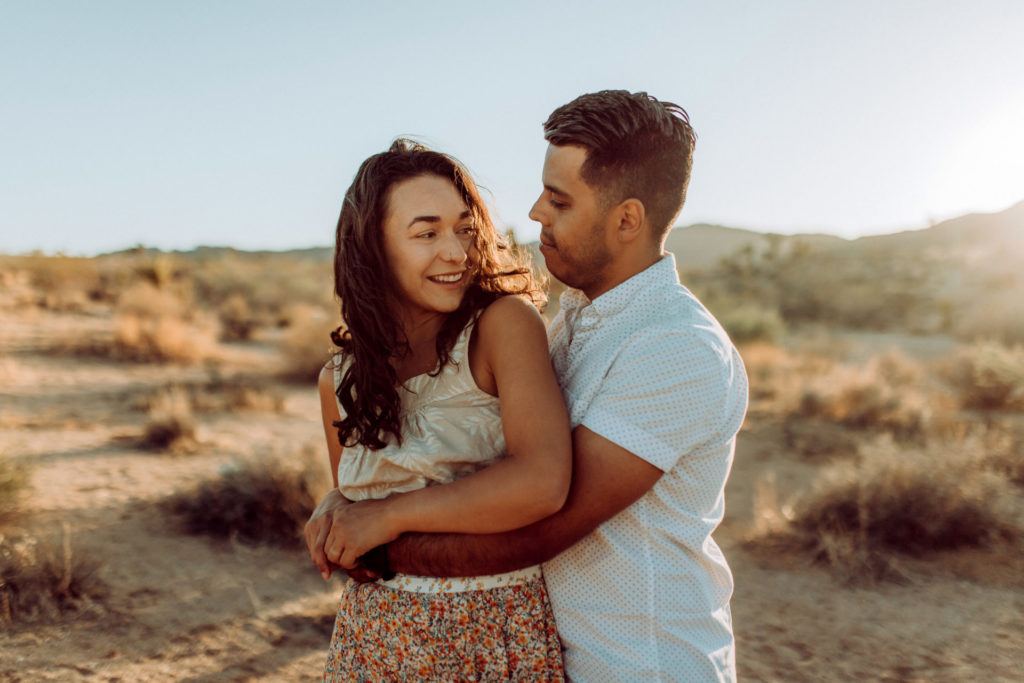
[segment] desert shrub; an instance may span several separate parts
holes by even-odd
[[[207,318],[188,308],[183,301],[172,293],[145,282],[138,282],[123,293],[118,302],[111,356],[143,362],[160,361],[175,361],[192,362],[213,356],[216,346],[216,336],[215,325]]]
[[[775,342],[782,338],[786,330],[785,324],[777,308],[750,303],[746,303],[735,306],[729,306],[725,305],[715,306],[711,309],[733,341],[738,344],[743,344],[757,341],[768,342]]]
[[[323,309],[305,306],[297,306],[291,313],[291,322],[281,343],[281,349],[284,362],[281,374],[286,378],[303,382],[314,381],[326,362],[337,349],[330,340],[330,332],[340,324],[340,315],[330,315]]]
[[[26,488],[29,480],[27,468],[21,464],[12,462],[0,452],[0,519],[6,517],[16,510],[21,496]]]
[[[185,391],[179,387],[172,387],[157,394],[151,402],[149,409],[149,420],[145,426],[142,441],[145,446],[159,450],[181,450],[195,444],[196,426],[191,403]]]
[[[220,412],[253,411],[280,413],[284,411],[286,396],[279,386],[274,385],[266,378],[258,376],[234,375],[227,376],[221,374],[214,368],[208,379],[204,382],[176,385],[174,390],[182,394],[189,410],[177,409],[189,416],[196,412],[207,413]],[[167,389],[162,389],[150,395],[143,397],[133,406],[137,409],[150,412],[162,404],[166,404]]]
[[[300,547],[302,530],[322,494],[330,487],[323,468],[315,464],[312,451],[305,451],[294,462],[286,463],[278,459],[263,458],[226,467],[216,476],[200,483],[195,489],[170,496],[163,503],[164,509],[178,521],[183,532],[223,539],[234,538],[251,543],[265,543],[288,547]]]
[[[793,414],[803,417],[829,419],[853,429],[883,431],[908,439],[923,438],[932,409],[932,397],[923,392],[919,385],[922,373],[914,363],[897,352],[891,352],[873,358],[864,366],[837,365],[827,374],[807,379],[797,405],[793,407]]]
[[[834,360],[822,354],[813,352],[794,353],[774,344],[756,342],[742,346],[741,353],[748,375],[753,402],[752,409],[782,416],[792,413],[799,404],[805,386],[816,378],[831,373],[837,364]]]
[[[1005,344],[1024,344],[1024,286],[1017,285],[985,292],[983,297],[972,299],[970,305],[964,306],[958,311],[953,323],[956,336],[965,340],[998,340]]]
[[[171,254],[159,253],[149,257],[143,257],[135,263],[134,271],[137,277],[157,288],[165,289],[177,279],[184,279],[186,272],[184,264]]]
[[[248,302],[245,297],[240,294],[232,294],[218,307],[218,314],[221,325],[221,341],[239,341],[249,339],[256,324]]]
[[[319,307],[331,306],[332,296],[331,250],[325,249],[318,254],[316,249],[305,255],[301,253],[279,254],[233,252],[216,254],[216,258],[199,257],[195,260],[192,274],[198,299],[211,310],[220,310],[231,297],[241,297],[246,302],[253,327],[275,325],[288,319],[288,311],[297,305]]]
[[[102,564],[71,545],[69,530],[65,528],[62,543],[45,542],[33,537],[0,535],[0,624],[9,624],[16,621],[27,621],[37,618],[50,618],[64,613],[101,610],[103,602],[109,593],[108,587],[99,574]]]
[[[894,575],[894,558],[900,555],[923,556],[936,551],[1018,544],[1024,535],[1024,512],[1018,492],[1004,476],[980,466],[976,457],[955,448],[929,453],[900,450],[889,441],[881,441],[855,462],[843,462],[828,467],[813,487],[785,509],[775,524],[762,525],[761,534],[752,541],[753,546],[772,551],[795,551],[830,566],[841,576],[851,580],[888,578]]]
[[[283,392],[264,378],[243,376],[227,377],[215,375],[192,396],[192,404],[197,409],[205,411],[214,410],[228,412],[243,410],[281,413],[285,410],[285,396]]]
[[[996,423],[968,431],[958,440],[958,447],[971,457],[975,458],[981,466],[1004,477],[1018,486],[1024,486],[1024,442],[1009,426]]]
[[[965,408],[983,410],[1024,410],[1024,345],[1007,346],[994,342],[979,342],[960,349],[944,368],[944,373],[958,393],[961,405]]]
[[[61,311],[79,311],[91,300],[97,298],[96,292],[100,291],[100,275],[98,265],[94,258],[59,256],[26,256],[18,259],[18,266],[28,272],[31,285],[37,294],[37,304],[42,308]]]

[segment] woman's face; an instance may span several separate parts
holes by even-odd
[[[450,313],[457,309],[473,278],[478,256],[474,246],[477,229],[472,215],[453,184],[449,180],[433,175],[422,175],[396,184],[390,189],[383,228],[384,251],[398,287],[396,294],[403,313],[414,318],[423,314]]]

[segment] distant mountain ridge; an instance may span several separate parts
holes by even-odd
[[[784,235],[709,224],[695,224],[673,229],[668,236],[666,249],[674,254],[680,270],[703,270],[715,268],[724,259],[745,249],[757,256],[772,250],[787,253],[797,248],[807,252],[854,258],[883,254],[888,258],[903,255],[909,258],[924,255],[983,260],[988,257],[1000,259],[1019,255],[1024,262],[1024,200],[1000,212],[987,214],[974,213],[947,220],[925,229],[848,239],[826,234],[804,234]],[[333,259],[333,247],[328,246],[280,251],[249,251],[223,246],[201,246],[192,250],[170,252],[183,258],[214,259],[230,255],[261,258],[284,257],[319,262]],[[158,254],[160,250],[141,247],[115,253]],[[536,254],[537,242],[526,244]]]

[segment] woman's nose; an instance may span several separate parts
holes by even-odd
[[[452,235],[445,238],[442,243],[440,253],[442,259],[456,263],[461,263],[467,259],[467,254],[466,249],[457,236]]]

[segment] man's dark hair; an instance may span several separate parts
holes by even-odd
[[[645,208],[647,220],[658,237],[664,237],[683,205],[689,180],[696,136],[685,110],[675,104],[658,100],[644,92],[633,93],[623,90],[605,90],[583,95],[555,110],[544,123],[545,139],[555,146],[578,145],[589,150],[581,171],[582,179],[597,191],[606,207],[630,198],[640,199]]]

